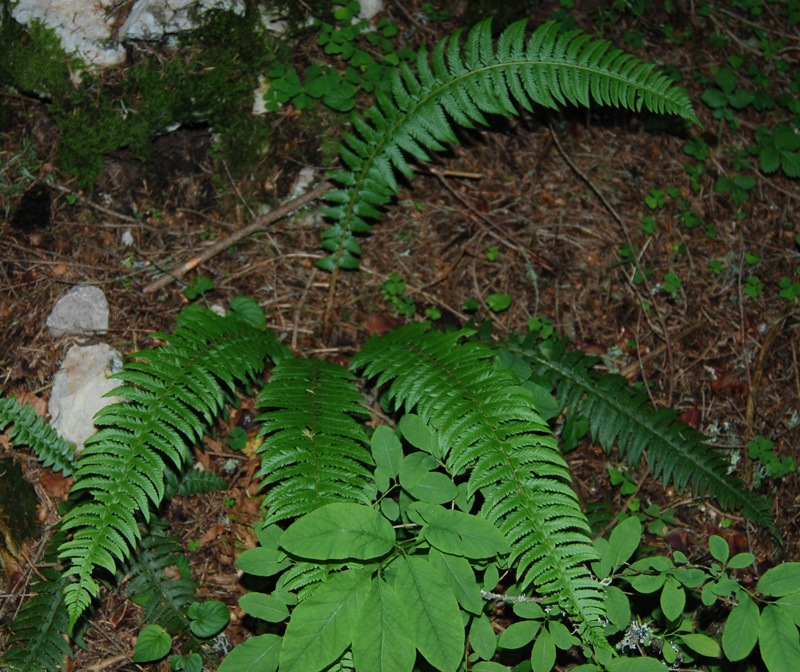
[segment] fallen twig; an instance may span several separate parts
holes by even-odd
[[[270,213],[255,217],[249,224],[220,240],[201,254],[174,268],[161,277],[147,285],[143,290],[145,294],[152,293],[161,289],[230,246],[251,235],[300,208],[317,199],[334,186],[327,181],[318,185],[313,189],[305,194],[286,203]]]

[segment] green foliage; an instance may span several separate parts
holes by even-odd
[[[639,111],[643,108],[659,113],[671,113],[695,122],[696,118],[684,90],[670,87],[671,80],[604,42],[572,30],[561,35],[559,25],[551,22],[540,27],[526,43],[524,21],[508,27],[494,46],[488,21],[472,29],[462,50],[459,33],[438,43],[429,62],[427,51],[421,50],[416,59],[416,73],[404,62],[392,75],[390,94],[377,89],[377,102],[362,117],[353,116],[354,134],[346,133],[340,152],[347,169],[330,175],[343,186],[325,196],[336,204],[324,211],[335,223],[323,233],[322,246],[333,254],[317,262],[323,269],[356,268],[360,248],[353,234],[370,231],[367,219],[380,217],[379,206],[386,204],[398,189],[395,169],[407,178],[414,176],[406,157],[427,161],[429,151],[443,151],[446,144],[456,140],[450,121],[464,127],[488,123],[485,114],[514,115],[518,105],[532,111],[532,104],[553,108],[566,104],[587,106],[592,102]]]
[[[165,534],[166,524],[154,518],[150,524],[150,531],[140,542],[137,551],[125,564],[125,574],[129,576],[125,591],[125,595],[144,609],[143,621],[155,625],[160,625],[171,637],[189,631],[190,621],[186,613],[189,606],[198,601],[195,596],[197,585],[188,575],[174,579],[168,578],[164,570],[177,564],[182,557],[179,539]]]
[[[661,651],[664,662],[671,666],[696,665],[704,659],[725,659],[732,662],[746,661],[756,666],[759,660],[769,672],[785,672],[796,669],[800,663],[798,627],[800,623],[800,563],[785,563],[765,571],[754,588],[747,588],[736,578],[755,563],[752,553],[740,553],[731,557],[728,543],[719,536],[709,538],[710,564],[694,564],[680,551],[673,552],[673,558],[658,555],[639,558],[633,561],[642,537],[642,526],[634,516],[621,521],[614,529],[608,539],[599,539],[594,543],[600,559],[591,568],[608,586],[606,604],[610,623],[606,631],[611,637],[624,632],[620,647]],[[703,630],[702,625],[713,610],[717,623],[721,610],[724,614],[721,638]],[[623,670],[658,669],[655,665],[645,668],[635,664],[643,659],[629,658],[610,668]],[[630,598],[634,594],[659,596],[657,600],[639,600]],[[627,585],[625,592],[616,585],[620,581]]]
[[[79,70],[83,67],[78,59],[65,55],[55,34],[34,21],[27,30],[5,15],[1,29],[4,44],[22,44],[22,49],[5,49],[0,57],[0,80],[20,90],[45,97],[61,135],[57,156],[59,166],[77,177],[81,186],[92,186],[104,169],[104,156],[127,147],[136,158],[146,160],[152,157],[152,141],[175,125],[204,122],[220,130],[222,151],[235,175],[248,168],[259,158],[268,134],[267,125],[251,116],[252,92],[271,58],[270,40],[253,16],[213,10],[207,13],[198,27],[171,59],[144,59],[126,68],[124,80],[119,85],[105,85],[86,71],[81,73],[82,81],[78,86],[70,80],[70,69]]]
[[[71,531],[72,539],[61,546],[60,557],[69,561],[68,575],[78,578],[66,587],[66,600],[72,625],[100,592],[93,575],[95,569],[102,567],[113,574],[119,562],[125,561],[141,536],[135,515],[149,519],[151,505],[158,507],[165,494],[164,473],[170,464],[179,471],[190,458],[190,445],[201,438],[204,430],[216,417],[227,395],[240,383],[246,383],[263,367],[266,356],[276,360],[286,356],[285,350],[270,333],[261,331],[239,321],[236,317],[222,318],[205,309],[190,306],[179,317],[174,335],[156,334],[169,345],[141,352],[116,376],[126,383],[114,391],[128,401],[107,406],[96,415],[95,423],[101,430],[89,439],[76,465],[73,491],[83,497],[63,518],[62,529]]]
[[[371,458],[365,446],[367,438],[363,428],[352,416],[361,417],[365,412],[360,404],[361,398],[353,383],[353,376],[340,367],[325,361],[287,359],[276,366],[271,375],[270,382],[259,395],[257,405],[269,411],[257,419],[264,422],[260,434],[265,439],[259,449],[262,459],[259,475],[264,477],[263,485],[275,484],[267,493],[264,504],[269,507],[266,520],[272,522],[308,513],[327,503],[338,501],[369,503],[369,496],[366,486],[367,466],[371,464]]]
[[[746,489],[740,480],[728,473],[729,459],[709,443],[709,438],[677,419],[675,410],[665,408],[653,409],[646,393],[631,386],[619,375],[602,375],[592,368],[600,359],[577,352],[566,352],[566,339],[552,338],[540,340],[534,332],[523,341],[506,345],[508,352],[533,367],[529,379],[556,391],[559,409],[565,409],[571,417],[581,416],[588,419],[588,430],[593,441],[597,441],[607,452],[616,446],[632,468],[637,468],[645,450],[649,469],[654,478],[662,478],[665,488],[672,482],[678,493],[690,485],[696,497],[710,493],[725,510],[741,509],[744,515],[760,525],[772,528],[769,502]],[[525,369],[516,366],[518,372]]]
[[[386,87],[390,74],[402,59],[406,61],[413,59],[415,53],[408,49],[395,50],[392,40],[398,33],[397,25],[385,17],[380,19],[374,27],[367,19],[358,19],[360,6],[357,0],[345,4],[334,3],[333,21],[322,20],[314,23],[320,32],[317,42],[327,54],[337,56],[349,65],[343,74],[334,68],[318,64],[310,65],[303,74],[303,79],[294,67],[286,63],[278,63],[269,71],[270,87],[264,97],[266,109],[276,111],[285,103],[290,102],[299,110],[312,109],[314,100],[319,100],[334,111],[345,112],[353,110],[359,91],[373,92],[376,87]]]
[[[585,544],[588,525],[570,486],[566,466],[526,391],[514,384],[516,377],[509,372],[493,370],[488,362],[493,350],[476,343],[458,343],[468,332],[449,334],[426,333],[426,325],[412,325],[370,342],[353,360],[352,366],[377,379],[378,386],[391,382],[386,395],[409,410],[414,409],[439,435],[440,454],[432,456],[443,461],[448,472],[453,475],[469,470],[465,495],[469,500],[480,492],[485,501],[479,514],[502,530],[511,546],[509,563],[515,567],[521,591],[534,583],[546,603],[558,603],[575,621],[584,640],[595,646],[603,646],[598,617],[602,612],[600,589],[591,581],[582,564],[592,556]]]
[[[764,478],[779,479],[797,470],[796,460],[790,455],[775,456],[774,443],[759,435],[755,441],[748,442],[747,447],[750,459],[761,462],[760,468],[755,475],[753,482],[754,488],[758,488]]]
[[[392,304],[399,315],[413,316],[416,311],[416,307],[414,301],[409,297],[404,295],[406,287],[406,283],[400,275],[396,273],[392,273],[388,279],[381,284],[381,293],[384,299]]]
[[[29,586],[34,595],[24,604],[8,629],[11,634],[6,643],[8,647],[0,660],[0,667],[11,672],[28,672],[33,671],[56,672],[67,669],[66,659],[72,655],[71,648],[65,637],[69,629],[69,616],[65,602],[64,590],[69,581],[67,577],[61,575],[56,566],[43,565],[38,568],[37,577]],[[56,534],[47,545],[43,561],[57,566],[57,545],[65,540],[64,534]],[[81,632],[85,623],[76,632]]]
[[[6,399],[0,398],[0,432],[13,425],[7,436],[14,445],[26,445],[32,448],[42,465],[51,468],[55,471],[59,471],[66,477],[72,474],[75,458],[74,447],[61,438],[53,427],[42,418],[38,416],[31,405],[21,406],[13,395]]]

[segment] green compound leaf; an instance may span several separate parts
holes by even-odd
[[[745,595],[738,605],[729,614],[722,637],[723,650],[727,658],[732,661],[742,660],[750,654],[759,638],[759,610],[755,603]]]
[[[460,611],[455,597],[444,579],[425,558],[417,556],[409,556],[400,561],[394,588],[397,595],[403,595],[409,619],[409,626],[418,649],[433,667],[442,672],[455,672],[460,666],[464,648],[464,630]]]
[[[411,672],[416,658],[416,647],[408,626],[408,618],[405,607],[393,588],[383,580],[374,581],[369,593],[361,609],[352,644],[354,662],[357,670],[367,670],[377,672]]]
[[[532,649],[531,658],[531,664],[534,672],[549,672],[555,663],[556,653],[556,649],[551,636],[548,630],[543,629],[537,638]]]
[[[275,672],[278,667],[282,638],[274,634],[264,634],[249,639],[235,647],[225,658],[217,669],[217,672]]]
[[[642,525],[638,518],[633,515],[616,525],[609,538],[609,550],[612,567],[612,572],[618,571],[630,558],[638,547],[641,540],[642,532]]]
[[[473,619],[469,631],[469,644],[473,651],[484,660],[489,660],[493,657],[496,650],[497,642],[497,638],[490,621],[486,615],[483,614],[478,618]]]
[[[390,478],[395,478],[399,475],[403,457],[402,445],[393,431],[387,425],[380,425],[375,431],[371,439],[371,452],[377,468],[383,469],[384,473]]]
[[[280,654],[280,672],[319,672],[338,659],[351,643],[360,610],[371,588],[371,568],[348,570],[335,574],[295,608],[285,633]]]
[[[800,643],[798,643],[798,631],[790,616],[779,607],[772,605],[767,605],[762,612],[759,621],[759,649],[763,660],[769,672],[796,672],[800,667]]]
[[[686,597],[685,592],[680,583],[674,577],[669,577],[666,581],[661,593],[660,604],[665,616],[671,621],[678,619],[683,612],[686,602]]]
[[[384,555],[392,549],[395,541],[395,533],[391,524],[375,509],[357,504],[345,503],[334,503],[322,507],[302,517],[289,526],[280,539],[281,546],[288,552],[307,559],[320,561],[353,559],[362,560],[374,559]]]
[[[268,622],[279,623],[289,618],[289,611],[287,606],[283,601],[278,599],[273,596],[255,592],[248,593],[239,598],[239,606],[249,615],[263,620]]]
[[[767,595],[778,597],[800,592],[800,563],[794,562],[789,562],[775,567],[767,571],[758,582],[757,587],[760,592]]]
[[[721,653],[719,644],[713,638],[700,634],[687,634],[680,637],[684,644],[697,653],[703,656],[710,657],[720,657]]]

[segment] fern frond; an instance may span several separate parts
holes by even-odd
[[[481,22],[471,30],[462,51],[459,32],[437,43],[430,63],[426,51],[421,49],[416,60],[416,73],[407,65],[393,72],[388,94],[376,89],[376,103],[360,118],[354,114],[353,126],[358,135],[346,134],[339,152],[350,172],[331,173],[330,178],[340,182],[343,188],[326,196],[336,204],[323,212],[335,221],[322,237],[322,246],[333,253],[317,263],[325,269],[357,268],[360,249],[353,234],[371,230],[367,219],[379,216],[376,207],[385,203],[398,191],[395,170],[410,178],[413,174],[406,157],[427,161],[429,151],[441,151],[456,138],[450,120],[465,128],[487,123],[485,114],[515,115],[517,104],[530,111],[535,104],[550,108],[566,105],[589,105],[594,103],[641,112],[643,108],[657,113],[677,115],[694,122],[698,121],[685,91],[672,85],[670,80],[650,66],[615,48],[608,41],[595,39],[576,30],[560,34],[560,25],[552,22],[543,25],[525,42],[525,21],[510,25],[493,45],[489,20]]]
[[[64,477],[71,476],[75,459],[75,448],[64,440],[51,425],[42,418],[38,416],[31,405],[21,406],[13,394],[12,395],[6,399],[0,399],[0,432],[10,425],[14,425],[8,435],[14,445],[28,445],[33,449],[39,460],[45,467],[50,467],[55,471],[61,471]]]
[[[185,470],[180,476],[171,470],[165,471],[165,492],[164,499],[170,499],[176,495],[185,496],[214,492],[226,489],[228,485],[224,478],[213,472],[191,468]]]
[[[144,608],[143,620],[149,623],[157,623],[163,627],[173,636],[189,630],[190,622],[186,614],[187,607],[196,600],[197,584],[189,578],[183,577],[175,579],[168,578],[164,571],[167,567],[174,566],[182,555],[179,541],[174,537],[165,535],[163,529],[166,525],[158,521],[152,520],[150,533],[143,537],[137,551],[125,565],[130,579],[125,591],[126,596]]]
[[[585,641],[603,648],[607,647],[599,617],[604,614],[603,591],[585,566],[595,555],[588,536],[589,527],[570,482],[567,467],[547,426],[532,404],[532,400],[510,372],[498,370],[492,367],[493,349],[476,342],[460,343],[461,339],[473,332],[463,330],[452,334],[429,333],[427,323],[404,327],[380,339],[373,338],[352,360],[353,369],[362,369],[367,377],[377,377],[377,386],[389,383],[387,394],[408,410],[413,409],[440,434],[440,444],[446,448],[446,467],[453,475],[469,468],[468,497],[480,491],[484,500],[481,515],[498,526],[511,544],[510,562],[522,591],[534,584],[546,603],[558,603],[576,622]]]
[[[644,451],[652,476],[661,478],[666,488],[672,482],[677,492],[682,492],[688,485],[697,498],[709,494],[726,510],[741,510],[742,514],[757,524],[772,530],[773,523],[768,500],[748,490],[741,480],[729,473],[730,460],[710,444],[707,436],[677,419],[677,412],[668,408],[654,409],[646,393],[636,389],[622,376],[598,373],[593,367],[600,360],[577,351],[566,352],[567,339],[553,339],[539,345],[529,342],[520,347],[508,345],[508,349],[533,364],[535,375],[548,379],[557,391],[558,404],[570,414],[580,414],[588,419],[591,435],[608,452],[616,445],[632,467],[637,467]]]
[[[165,495],[164,474],[169,462],[179,471],[191,455],[190,446],[201,438],[205,429],[214,419],[237,382],[245,383],[264,367],[265,357],[284,358],[286,349],[270,333],[253,328],[231,317],[223,318],[204,308],[193,306],[180,313],[174,335],[159,334],[169,345],[141,352],[116,376],[127,383],[113,391],[128,401],[104,407],[94,418],[101,430],[86,442],[86,447],[76,464],[74,492],[84,492],[86,499],[70,510],[63,520],[62,529],[72,531],[73,538],[61,546],[60,555],[72,564],[67,573],[78,579],[66,587],[66,602],[72,624],[100,592],[93,576],[95,568],[101,567],[113,574],[118,564],[128,557],[140,538],[137,513],[149,520],[149,507],[159,505]]]
[[[12,672],[57,672],[68,667],[64,661],[73,654],[66,638],[69,627],[69,617],[63,591],[69,580],[53,567],[41,565],[38,572],[38,577],[30,586],[33,596],[25,603],[9,628],[11,634],[7,642],[7,649],[0,661],[0,668]],[[58,543],[64,539],[64,534],[59,534],[48,542],[44,562],[55,562]]]
[[[372,465],[372,458],[366,447],[367,438],[362,426],[351,416],[367,414],[361,405],[362,398],[353,384],[353,375],[344,368],[326,361],[291,359],[276,366],[258,398],[258,407],[271,410],[257,418],[265,422],[259,435],[265,437],[258,452],[263,455],[259,475],[264,477],[263,486],[273,485],[267,492],[264,505],[268,507],[266,523],[306,514],[328,503],[346,501],[370,504],[370,497],[366,488],[369,471],[364,465]]]

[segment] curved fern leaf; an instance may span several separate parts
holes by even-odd
[[[42,418],[37,416],[32,406],[28,405],[21,406],[13,395],[6,399],[0,399],[0,431],[4,430],[9,425],[14,425],[9,433],[9,438],[14,445],[28,445],[33,449],[43,466],[50,467],[55,471],[61,471],[65,477],[71,476],[75,459],[74,447],[64,440],[49,423]]]
[[[174,335],[159,334],[169,345],[141,352],[116,376],[127,383],[113,391],[128,401],[104,407],[95,417],[99,432],[89,439],[77,463],[72,491],[85,493],[84,500],[71,509],[64,518],[61,529],[72,531],[73,538],[60,547],[60,556],[72,563],[66,574],[78,577],[65,588],[71,625],[99,594],[99,588],[93,577],[94,568],[101,567],[113,574],[118,564],[127,558],[140,539],[137,513],[149,520],[150,505],[158,506],[165,495],[164,474],[169,462],[179,471],[191,456],[190,446],[201,438],[205,428],[214,419],[237,382],[244,383],[261,370],[268,355],[275,359],[285,358],[285,347],[276,341],[271,333],[255,329],[231,317],[223,318],[204,308],[191,306],[180,314]]]
[[[142,538],[138,550],[126,564],[126,569],[130,579],[125,591],[126,596],[144,608],[143,621],[150,623],[157,623],[163,627],[173,636],[189,630],[190,622],[186,614],[188,606],[197,601],[196,594],[197,584],[189,578],[183,577],[172,579],[167,577],[164,570],[168,567],[174,566],[181,556],[181,548],[178,540],[174,537],[165,535],[163,529],[167,524],[154,520],[151,524],[151,532]]]
[[[557,402],[571,414],[580,414],[588,419],[591,435],[608,452],[616,445],[632,467],[636,467],[645,451],[651,473],[667,487],[671,481],[678,493],[690,486],[694,495],[700,497],[710,493],[724,510],[741,510],[742,514],[757,524],[773,530],[773,521],[768,500],[748,490],[741,480],[728,473],[730,462],[728,458],[708,443],[709,437],[677,419],[677,412],[668,408],[654,409],[646,393],[632,387],[623,376],[602,374],[592,369],[599,359],[576,351],[566,352],[567,339],[553,339],[537,345],[528,342],[522,347],[507,345],[508,349],[533,364],[535,375],[547,378],[557,390]]]
[[[602,104],[639,112],[644,108],[653,112],[678,115],[695,123],[697,119],[686,92],[650,66],[615,48],[608,41],[598,40],[574,30],[559,34],[561,25],[551,22],[541,25],[525,43],[525,21],[510,25],[493,46],[489,20],[476,25],[468,34],[462,54],[460,32],[437,43],[430,63],[426,51],[421,49],[416,60],[416,74],[407,64],[393,72],[389,94],[376,89],[376,103],[365,112],[363,120],[354,114],[353,126],[358,135],[344,134],[340,154],[350,172],[341,171],[330,174],[343,188],[326,194],[326,198],[336,204],[323,210],[335,222],[322,235],[321,246],[332,253],[316,263],[324,269],[357,268],[360,249],[353,234],[371,230],[367,219],[379,217],[378,207],[388,202],[398,190],[395,170],[410,178],[413,174],[405,156],[425,161],[430,151],[441,151],[455,139],[450,120],[461,126],[487,125],[485,114],[516,115],[516,103],[530,111],[533,104],[551,108],[566,105]]]
[[[426,323],[404,327],[380,339],[373,338],[351,362],[354,369],[362,369],[367,377],[376,377],[378,387],[390,382],[387,394],[409,410],[413,409],[440,434],[440,445],[447,447],[446,466],[452,475],[469,469],[468,496],[480,491],[484,500],[481,515],[498,526],[511,544],[510,562],[522,591],[534,584],[546,603],[558,603],[575,621],[584,640],[598,647],[608,648],[599,618],[604,614],[602,586],[590,575],[585,563],[596,556],[588,538],[589,527],[570,482],[567,467],[546,424],[534,408],[530,397],[511,374],[492,367],[493,350],[482,343],[460,343],[461,338],[472,333],[465,330],[450,334],[430,333]]]
[[[13,672],[56,672],[67,668],[66,659],[72,655],[71,647],[65,637],[69,628],[69,617],[65,602],[63,590],[69,580],[53,567],[40,565],[37,573],[40,578],[31,583],[30,588],[34,595],[25,603],[9,628],[11,634],[6,643],[7,649],[0,661],[0,668]],[[48,542],[44,562],[55,562],[58,543],[64,539],[64,534],[58,534]]]
[[[257,419],[265,422],[259,435],[266,438],[258,451],[263,455],[259,475],[264,477],[263,486],[272,485],[263,504],[269,507],[266,518],[267,523],[305,514],[329,503],[346,501],[370,504],[370,495],[366,488],[369,471],[364,465],[372,465],[372,458],[366,446],[367,438],[363,428],[352,416],[367,414],[361,405],[361,397],[353,383],[354,376],[344,368],[326,361],[291,359],[276,366],[258,398],[258,407],[271,409]]]
[[[192,468],[186,470],[179,476],[171,470],[165,471],[165,492],[164,499],[170,499],[176,495],[185,496],[219,491],[227,488],[228,484],[224,478],[213,472]]]

